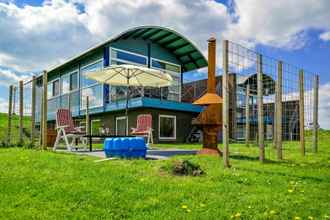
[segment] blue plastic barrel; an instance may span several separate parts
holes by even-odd
[[[118,137],[114,138],[106,138],[104,144],[104,148],[105,154],[107,157],[111,157],[132,158],[145,158],[147,150],[147,148],[143,137]]]

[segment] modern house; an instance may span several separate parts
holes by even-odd
[[[54,127],[55,123],[55,114],[58,108],[69,108],[77,123],[83,124],[86,107],[86,96],[89,96],[89,111],[91,115],[91,133],[97,133],[101,131],[115,135],[129,134],[131,128],[136,126],[136,117],[140,114],[151,113],[153,120],[153,130],[154,142],[183,142],[190,131],[192,118],[201,113],[202,107],[183,102],[182,97],[183,74],[189,71],[196,70],[207,66],[207,61],[198,48],[189,39],[174,31],[166,28],[153,26],[144,26],[128,30],[70,59],[63,63],[48,70],[48,124]],[[129,64],[140,65],[165,71],[171,75],[175,81],[172,86],[160,89],[150,88],[130,88],[130,95],[128,121],[125,115],[125,107],[126,87],[110,86],[85,78],[86,73],[104,68],[114,64]],[[40,115],[42,78],[37,79],[37,104],[36,108],[37,116]]]
[[[91,131],[93,135],[102,132],[113,135],[127,135],[136,124],[137,115],[148,113],[152,115],[153,123],[153,135],[155,143],[178,142],[184,142],[191,133],[192,127],[192,119],[198,116],[203,107],[191,104],[205,93],[207,86],[206,79],[183,84],[183,74],[208,66],[207,61],[199,49],[188,39],[175,31],[166,28],[155,26],[143,26],[128,30],[70,59],[63,63],[48,70],[48,121],[49,127],[55,127],[55,115],[58,108],[69,108],[78,125],[83,125],[86,111],[86,97],[89,96],[89,110],[91,118]],[[165,71],[171,75],[174,80],[173,86],[159,89],[154,88],[130,87],[130,94],[128,120],[125,114],[127,88],[119,86],[109,86],[86,78],[86,73],[104,68],[115,64],[134,64]],[[255,141],[257,133],[256,73],[245,76],[233,73],[229,73],[229,111],[230,139],[245,140],[246,117],[245,113],[246,87],[248,83],[251,89],[250,98],[250,113],[249,117],[250,131],[250,138]],[[283,102],[283,139],[299,139],[299,122],[297,113],[299,110],[299,102],[295,100]],[[272,103],[264,103],[264,111],[265,133],[266,139],[272,139],[274,128],[274,102]],[[275,89],[275,82],[271,77],[264,73],[264,96],[274,95]],[[40,120],[42,77],[38,77],[37,84],[36,118]],[[222,77],[216,76],[216,93],[222,97]]]

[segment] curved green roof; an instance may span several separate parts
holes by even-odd
[[[182,72],[192,71],[201,68],[206,67],[208,64],[206,59],[199,49],[192,42],[182,35],[175,31],[164,27],[156,26],[139,26],[141,27],[136,27],[123,32],[116,36],[111,38],[108,40],[88,49],[80,54],[69,59],[65,62],[61,64],[55,66],[49,69],[48,72],[51,72],[68,64],[90,53],[109,43],[122,39],[140,39],[152,42],[153,43],[158,44],[176,56],[177,59],[181,62],[182,66]]]
[[[177,57],[177,58],[182,64],[183,70],[184,72],[199,69],[207,66],[207,60],[197,47],[189,40],[182,35],[170,29],[162,27],[156,26],[144,26],[131,29],[117,36],[114,40],[127,39],[140,39],[149,41],[153,43],[158,44],[162,47],[168,50]]]

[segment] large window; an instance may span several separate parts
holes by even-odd
[[[113,48],[110,48],[111,52],[111,64],[119,64],[117,65],[124,64],[128,64],[143,65],[147,65],[147,57],[139,54],[122,50]]]
[[[89,99],[89,108],[91,108],[98,107],[103,105],[103,87],[101,84],[97,84],[97,85],[92,86],[81,90],[81,109],[86,109],[86,98],[88,95]]]
[[[56,80],[53,80],[49,82],[48,81],[47,90],[47,95],[48,99],[55,97],[59,95],[60,95],[60,80],[58,79],[54,79]]]
[[[176,138],[176,116],[170,115],[159,115],[159,139],[168,140],[175,140]]]
[[[129,64],[147,66],[147,57],[139,54],[114,48],[110,48],[111,54],[110,59],[111,57],[111,65],[114,65]],[[111,101],[116,101],[126,99],[127,87],[123,86],[112,86],[110,90],[110,97]],[[131,87],[130,90],[130,95],[131,99],[132,97],[141,96],[140,92],[143,88],[135,87]]]
[[[89,106],[90,108],[99,107],[103,105],[103,84],[99,84],[97,81],[91,80],[86,78],[86,74],[89,72],[100,70],[103,68],[103,59],[102,59],[95,62],[85,66],[81,68],[81,78],[80,76],[81,82],[81,88],[82,86],[81,93],[81,97],[80,108],[85,110],[86,106],[86,98],[88,95],[89,99]]]
[[[77,89],[78,87],[78,72],[76,71],[71,73],[63,75],[61,78],[62,84],[62,94],[65,94]]]
[[[175,64],[152,58],[152,62],[151,63],[152,67],[156,69],[163,70],[167,73],[171,75],[173,79],[172,85],[168,87],[164,88],[163,87],[160,91],[160,96],[165,99],[170,100],[176,101],[180,101],[181,95],[181,69],[180,65]]]
[[[81,70],[81,78],[80,76],[81,86],[82,88],[87,87],[92,85],[97,84],[97,81],[86,78],[86,74],[89,72],[98,71],[96,70],[101,70],[103,67],[103,59],[101,59],[97,61],[88,65],[82,67]]]
[[[181,73],[181,70],[180,65],[178,65],[167,62],[152,58],[152,67],[153,67],[164,70],[177,73]]]

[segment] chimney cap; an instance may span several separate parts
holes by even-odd
[[[216,40],[215,35],[213,33],[212,35],[208,40],[208,42],[215,42]]]

